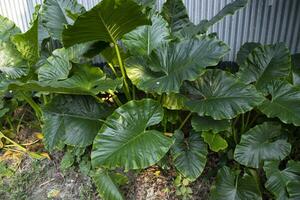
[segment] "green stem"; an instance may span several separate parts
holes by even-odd
[[[245,119],[244,114],[241,115],[242,119],[241,129],[241,133],[243,133],[245,128]]]
[[[191,117],[192,113],[191,111],[186,117],[182,123],[181,124],[179,128],[180,131],[184,126],[190,117]]]
[[[236,117],[234,121],[233,119],[232,128],[233,138],[236,144],[238,144],[238,137],[237,132],[235,126],[239,118],[238,116],[237,119]]]
[[[115,70],[113,65],[110,63],[108,63],[109,66],[116,77],[118,77],[117,74],[116,70]]]
[[[132,86],[132,99],[135,100],[136,98],[135,86],[133,84]]]
[[[39,120],[40,120],[40,119],[42,115],[42,111],[40,107],[32,100],[33,99],[27,96],[23,93],[23,97],[26,102],[33,108]]]
[[[257,168],[259,169],[249,169],[249,170],[251,174],[254,178],[257,184],[260,191],[264,191],[264,189],[261,181],[262,181],[259,174],[260,174],[261,167]]]
[[[118,61],[122,75],[122,76],[124,80],[124,92],[127,98],[127,100],[131,100],[129,88],[127,81],[126,73],[125,70],[122,59],[120,53],[119,49],[117,44],[115,43],[114,45],[117,56]]]
[[[45,94],[42,94],[44,105],[46,105],[48,103],[47,98]]]
[[[11,131],[12,129],[15,133],[16,131],[14,127],[10,118],[11,117],[7,117],[6,119],[8,124],[9,124]]]
[[[20,132],[22,122],[25,115],[25,113],[23,113],[19,121],[18,122],[17,129],[16,127],[16,132],[19,133],[19,130]]]

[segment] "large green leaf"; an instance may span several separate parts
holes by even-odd
[[[247,0],[240,0],[232,1],[234,2],[228,4],[223,8],[213,17],[209,20],[204,20],[200,21],[200,23],[196,25],[191,22],[190,21],[187,15],[187,13],[183,3],[182,4],[182,0],[170,0],[165,4],[168,6],[164,6],[166,9],[163,8],[163,13],[162,13],[168,21],[172,29],[174,26],[174,31],[178,32],[174,34],[177,36],[185,38],[189,38],[196,35],[206,33],[211,26],[212,26],[228,15],[232,15],[238,10],[242,8],[247,4]]]
[[[299,191],[300,185],[300,180],[296,181],[292,181],[287,184],[287,189],[289,196],[289,200],[299,200],[300,198],[300,189]]]
[[[73,45],[77,43],[81,43],[91,41],[100,41],[111,42],[116,44],[117,40],[121,38],[125,34],[135,29],[136,27],[144,25],[149,25],[152,23],[148,20],[146,15],[142,13],[142,7],[138,5],[138,4],[131,0],[103,0],[89,11],[83,14],[75,21],[74,25],[70,25],[64,30],[63,35],[63,42],[66,47]]]
[[[206,145],[201,138],[200,134],[195,132],[190,132],[189,138],[184,138],[184,135],[182,131],[176,130],[174,136],[175,134],[175,142],[172,148],[171,154],[173,158],[174,164],[177,170],[184,176],[192,181],[198,178],[201,174],[205,166],[207,160],[206,157],[208,152]]]
[[[188,109],[194,112],[196,112],[201,116],[209,116],[216,120],[227,119],[231,119],[239,114],[244,113],[250,110],[254,107],[258,105],[262,102],[264,98],[259,94],[253,86],[244,84],[244,83],[237,81],[235,77],[227,72],[219,70],[208,70],[190,87],[190,92],[193,98],[186,103]]]
[[[271,81],[275,79],[282,79],[287,78],[290,73],[291,69],[291,57],[288,48],[282,43],[278,43],[280,44],[262,46],[255,48],[248,56],[245,62],[240,65],[240,70],[238,73],[240,80],[248,84],[255,82],[256,87],[261,90],[264,90],[269,83]]]
[[[5,42],[0,40],[0,72],[2,72],[5,77],[14,79],[19,78],[27,74],[29,70],[29,66],[27,64],[23,59],[21,55],[17,50],[14,45],[9,42]]]
[[[242,135],[240,143],[236,147],[234,154],[234,159],[241,164],[249,167],[258,168],[264,161],[273,160],[281,160],[285,158],[290,153],[291,149],[291,145],[284,139],[278,138],[281,134],[281,126],[270,122],[266,122],[256,126],[248,131]]]
[[[254,177],[249,174],[245,172],[244,172],[243,176],[239,176],[239,171],[234,171],[230,169],[231,168],[225,166],[219,170],[216,181],[215,188],[212,189],[210,199],[213,200],[261,200],[262,198],[259,189],[258,185]]]
[[[86,96],[64,96],[60,95],[55,97],[52,101],[43,108],[43,120],[44,124],[42,130],[45,136],[45,143],[48,149],[51,150],[55,148],[58,143],[63,142],[69,145],[73,145],[79,147],[84,147],[92,144],[93,140],[96,135],[102,124],[100,120],[104,118],[111,113],[108,105],[100,104],[92,97]]]
[[[293,84],[296,85],[300,85],[300,53],[298,53],[293,55],[292,56],[292,66]]]
[[[102,199],[105,200],[124,200],[124,198],[119,189],[117,185],[109,173],[109,172],[100,169],[95,172],[92,177],[95,184],[97,188],[97,191]]]
[[[31,63],[33,64],[38,60],[40,53],[38,32],[39,24],[39,18],[40,17],[36,16],[30,29],[26,32],[17,34],[11,37],[11,41],[13,42],[17,49],[25,60],[27,60]]]
[[[73,19],[68,14],[68,13],[77,14],[81,14],[85,12],[85,10],[83,6],[77,3],[77,0],[45,0],[42,6],[42,10],[41,14],[42,20],[43,25],[46,27],[51,37],[55,39],[62,40],[62,33],[65,25],[72,24],[73,24]]]
[[[27,82],[13,81],[9,81],[1,84],[0,89],[5,90],[15,90],[32,91],[47,92],[63,94],[91,95],[96,95],[102,92],[114,91],[118,88],[122,86],[122,79],[118,79],[114,80],[106,77],[105,73],[99,68],[86,65],[78,65],[72,72],[72,76],[66,79],[57,81],[53,81],[49,83],[47,82],[41,82],[32,80]]]
[[[124,36],[122,40],[125,46],[130,52],[133,55],[150,55],[151,52],[163,44],[168,42],[169,32],[169,28],[168,30],[167,24],[161,16],[155,14],[155,15],[152,16],[152,25],[150,26],[143,26],[139,27],[133,31],[132,31]]]
[[[203,117],[196,115],[192,118],[191,122],[193,129],[200,132],[203,131],[211,131],[215,133],[228,130],[230,127],[230,121],[228,120],[214,120],[213,118],[209,117]]]
[[[208,144],[210,149],[215,152],[219,152],[221,150],[225,150],[228,146],[228,144],[226,140],[218,133],[211,132],[207,131],[204,131],[201,136],[203,137],[204,141]]]
[[[6,42],[10,40],[10,37],[21,32],[19,28],[13,22],[7,18],[0,15],[0,40],[4,41]]]
[[[237,57],[236,62],[240,65],[242,65],[247,59],[247,58],[252,51],[257,47],[261,46],[261,44],[259,43],[252,42],[248,42],[244,44],[243,44],[237,54]]]
[[[113,114],[107,118],[106,122],[102,127],[94,141],[92,155],[92,163],[94,167],[105,167],[109,168],[122,167],[126,169],[136,169],[145,168],[154,164],[160,160],[167,152],[173,143],[172,139],[165,136],[161,132],[151,129],[146,128],[158,124],[163,118],[163,110],[156,101],[149,99],[145,99],[140,101],[131,101],[115,110]]]
[[[64,48],[58,49],[52,52],[52,56],[48,57],[46,61],[38,70],[38,77],[39,81],[48,83],[66,79],[67,78],[72,67],[71,61],[73,63],[80,63],[82,57],[92,44],[90,43],[84,43],[86,44],[81,44],[75,45],[69,48]]]
[[[215,24],[228,15],[232,15],[238,10],[242,8],[247,4],[248,0],[236,0],[231,3],[228,4],[217,13],[214,17],[209,20],[204,20],[199,23],[196,27],[197,33],[203,33],[207,32],[208,28]]]
[[[164,4],[162,9],[162,13],[161,13],[164,18],[168,23],[172,33],[182,30],[185,27],[190,25],[191,23],[188,16],[186,8],[182,0],[167,0]]]
[[[287,164],[285,169],[281,170],[279,168],[279,161],[269,161],[264,163],[264,171],[266,172],[267,180],[265,184],[266,189],[267,189],[278,199],[282,200],[286,200],[290,199],[288,194],[287,192],[287,188],[291,189],[293,188],[287,187],[289,182],[292,181],[299,181],[300,183],[300,162],[295,162],[297,161],[289,160]],[[299,189],[295,191],[299,191]]]
[[[54,82],[65,79],[67,78],[72,67],[72,65],[70,61],[69,63],[69,58],[67,53],[65,49],[64,48],[62,49],[58,49],[54,51],[53,50],[52,56],[47,58],[46,62],[38,69],[38,77],[39,81],[44,82]]]
[[[297,87],[292,85],[285,81],[272,81],[268,86],[266,91],[270,96],[270,98],[265,100],[259,107],[260,111],[261,111],[269,117],[277,117],[282,121],[285,123],[291,123],[297,126],[300,126],[300,106],[299,108],[300,100],[300,89]]]
[[[160,94],[165,93],[169,94],[172,93],[179,93],[180,87],[185,80],[193,81],[197,79],[199,75],[203,72],[206,66],[216,65],[219,61],[229,50],[228,46],[219,40],[205,36],[197,38],[189,40],[185,40],[178,43],[169,43],[155,50],[148,56],[142,56],[130,57],[126,62],[126,69],[128,76],[131,80],[138,88],[147,92],[156,92]]]

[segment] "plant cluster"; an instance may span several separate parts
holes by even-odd
[[[102,198],[107,200],[124,199],[118,187],[124,177],[118,176],[113,172],[121,169],[125,171],[143,169],[156,164],[169,157],[184,183],[178,181],[177,186],[182,188],[181,194],[188,198],[191,192],[188,184],[198,178],[203,172],[210,152],[217,152],[222,159],[214,186],[211,191],[211,199],[229,199],[254,200],[272,197],[279,199],[299,199],[300,177],[299,145],[300,107],[300,77],[298,55],[291,56],[289,50],[284,44],[264,45],[257,43],[247,43],[242,46],[237,56],[238,70],[231,65],[222,67],[218,64],[230,49],[215,33],[207,34],[210,27],[226,16],[245,6],[247,0],[237,0],[227,5],[212,19],[195,24],[190,21],[185,6],[181,0],[167,0],[160,13],[154,8],[155,0],[104,0],[88,11],[74,0],[45,0],[42,6],[37,6],[29,30],[23,34],[8,18],[0,17],[0,116],[9,114],[9,104],[13,101],[24,101],[32,107],[41,124],[46,148],[50,151],[70,146],[62,166],[68,167],[81,158],[85,151],[90,152],[91,169],[90,173]],[[100,56],[105,62],[95,64],[95,59]]]

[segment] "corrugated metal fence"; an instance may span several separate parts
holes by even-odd
[[[236,53],[242,44],[246,42],[259,42],[269,44],[279,42],[285,42],[292,52],[293,53],[300,52],[300,0],[249,0],[247,7],[239,11],[233,16],[228,16],[223,20],[212,27],[210,32],[217,32],[220,38],[229,44],[232,50],[226,59],[231,60],[235,58]],[[42,3],[42,0],[0,0],[0,14],[9,18],[15,22],[23,31],[27,30],[29,21],[34,10],[34,5]],[[198,23],[203,19],[209,19],[213,16],[227,4],[234,0],[184,0],[191,19],[194,23]],[[88,10],[101,0],[78,0],[78,2],[83,4]],[[157,0],[158,9],[161,9],[164,0]]]

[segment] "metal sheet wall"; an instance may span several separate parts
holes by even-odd
[[[215,25],[210,30],[210,32],[217,32],[220,38],[230,45],[232,50],[226,58],[226,59],[230,60],[234,59],[237,51],[243,43],[253,41],[268,44],[279,42],[285,42],[292,52],[293,53],[300,52],[300,0],[249,0],[247,7],[239,11],[233,16],[228,16],[223,20]],[[42,0],[0,0],[0,14],[9,18],[15,22],[23,31],[27,30],[29,21],[34,10],[34,5],[42,3]],[[209,19],[227,4],[234,0],[184,0],[191,19],[194,23],[198,23],[203,19]],[[78,2],[83,4],[88,10],[101,0],[78,0]],[[157,0],[158,9],[161,9],[164,0]]]

